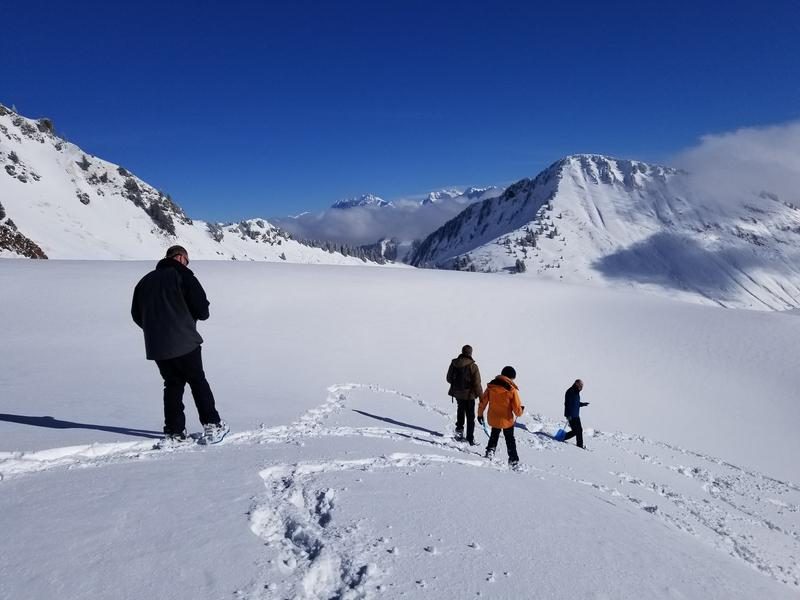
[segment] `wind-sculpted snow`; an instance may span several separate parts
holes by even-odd
[[[479,426],[475,434],[482,445],[472,448],[451,439],[453,409],[417,396],[371,384],[346,383],[330,386],[325,402],[305,412],[291,424],[232,433],[219,447],[190,446],[170,451],[155,451],[151,441],[77,446],[34,452],[7,452],[0,455],[0,471],[6,481],[50,469],[105,467],[131,461],[157,461],[200,453],[236,453],[236,447],[263,448],[263,465],[258,473],[265,490],[253,498],[248,517],[250,530],[264,542],[265,556],[251,582],[235,592],[241,599],[398,597],[423,590],[434,597],[452,597],[448,576],[436,575],[435,560],[456,556],[467,564],[484,564],[484,570],[463,573],[473,590],[504,593],[515,582],[510,569],[491,568],[482,551],[497,552],[497,540],[476,530],[465,541],[449,529],[414,532],[402,518],[391,526],[397,508],[426,498],[434,491],[424,485],[407,485],[411,480],[475,481],[496,491],[528,489],[533,498],[580,499],[579,506],[600,498],[609,518],[628,520],[639,513],[650,536],[658,533],[647,521],[729,556],[783,585],[787,595],[800,591],[800,487],[709,455],[635,435],[585,429],[589,452],[551,439],[559,424],[536,414],[522,418],[515,435],[524,467],[515,473],[506,466],[502,439],[495,460],[489,462],[481,456],[486,438]],[[703,588],[717,590],[706,597],[747,597],[752,588],[737,589],[733,577],[725,587],[676,587],[661,593],[665,598]],[[393,485],[396,495],[383,495],[387,512],[364,510],[362,505],[387,485]],[[294,452],[298,460],[284,460]],[[439,505],[427,502],[432,511]]]

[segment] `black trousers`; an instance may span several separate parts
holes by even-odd
[[[492,427],[489,440],[487,447],[487,453],[489,450],[493,451],[496,449],[501,431],[503,433],[505,440],[508,454],[509,462],[517,462],[519,459],[516,448],[514,433],[514,426],[504,429]]]
[[[189,384],[202,425],[220,423],[220,417],[216,409],[213,394],[207,381],[202,367],[201,346],[197,349],[183,356],[165,360],[156,360],[157,365],[164,380],[164,393],[163,397],[165,421],[164,430],[165,434],[179,434],[185,430],[185,419],[183,397],[185,385]]]
[[[456,399],[457,405],[457,414],[456,427],[459,431],[464,429],[465,419],[466,421],[466,439],[470,442],[474,441],[475,413],[475,399],[469,400]]]
[[[568,419],[571,431],[565,435],[564,441],[576,436],[576,442],[578,446],[583,447],[583,442],[582,425],[579,417],[573,417]]]

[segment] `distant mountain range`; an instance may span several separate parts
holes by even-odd
[[[393,206],[391,202],[386,201],[379,197],[371,194],[366,194],[361,196],[347,199],[340,200],[334,203],[330,208],[337,209],[347,209],[357,207],[388,207]]]
[[[409,252],[414,242],[421,240],[444,223],[458,214],[468,205],[501,194],[504,188],[490,187],[460,189],[452,188],[430,192],[424,195],[387,201],[373,193],[338,201],[327,210],[303,213],[297,216],[272,219],[275,223],[298,239],[328,240],[352,246],[373,246],[377,240],[392,240],[393,246],[397,248],[397,256],[401,259]]]
[[[168,195],[147,184],[123,167],[88,154],[57,136],[49,119],[32,120],[0,105],[0,257],[99,259],[153,259],[174,242],[189,246],[193,258],[279,261],[338,264],[368,264],[403,261],[417,267],[496,272],[606,285],[634,285],[666,294],[729,307],[792,309],[800,306],[800,200],[782,197],[768,189],[742,192],[729,198],[715,198],[693,186],[691,174],[673,168],[591,154],[574,155],[561,159],[531,179],[523,179],[506,188],[443,189],[413,198],[389,201],[372,194],[338,201],[325,211],[269,220],[257,218],[233,223],[210,223],[191,219]]]

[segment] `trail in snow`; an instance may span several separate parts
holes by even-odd
[[[394,452],[378,456],[269,464],[259,473],[267,491],[255,500],[249,515],[251,530],[268,544],[281,548],[278,561],[266,569],[259,589],[246,597],[272,598],[295,597],[363,598],[381,587],[382,570],[367,535],[360,532],[358,523],[334,523],[337,491],[318,482],[323,475],[345,471],[378,472],[395,469],[439,467],[448,464],[469,468],[509,470],[500,460],[490,462],[480,457],[481,451],[450,440],[452,413],[405,393],[373,385],[352,383],[330,386],[326,401],[287,426],[268,427],[232,434],[219,449],[192,446],[167,452],[152,449],[152,441],[74,446],[35,452],[0,452],[0,477],[19,476],[55,468],[82,468],[132,460],[154,460],[174,452],[217,452],[232,444],[302,444],[313,439],[356,437],[376,438],[422,446],[420,453]],[[584,430],[594,452],[586,453],[550,438],[545,432],[557,429],[559,423],[533,414],[517,432],[517,445],[526,452],[520,476],[552,477],[593,489],[614,505],[644,510],[670,527],[700,539],[793,589],[800,589],[800,487],[695,451],[633,435]],[[442,431],[392,419],[351,407],[352,393],[393,396],[415,410],[420,409],[440,419]],[[354,426],[336,422],[352,413],[386,422],[391,426]],[[281,584],[269,575],[275,568],[287,575]]]

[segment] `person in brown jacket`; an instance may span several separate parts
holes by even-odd
[[[516,374],[515,368],[507,366],[502,369],[501,374],[488,384],[479,404],[477,421],[483,425],[484,421],[483,413],[488,404],[488,422],[491,427],[491,432],[485,455],[489,459],[493,458],[501,430],[505,438],[508,453],[509,465],[513,468],[518,465],[519,459],[516,449],[514,434],[515,417],[520,417],[525,409],[521,402],[517,386],[514,381]]]
[[[479,398],[483,392],[479,369],[472,356],[473,350],[470,345],[463,345],[461,354],[452,360],[447,373],[446,379],[450,386],[448,394],[458,402],[455,436],[458,441],[464,438],[464,425],[466,420],[466,440],[470,445],[474,445],[475,399]]]

